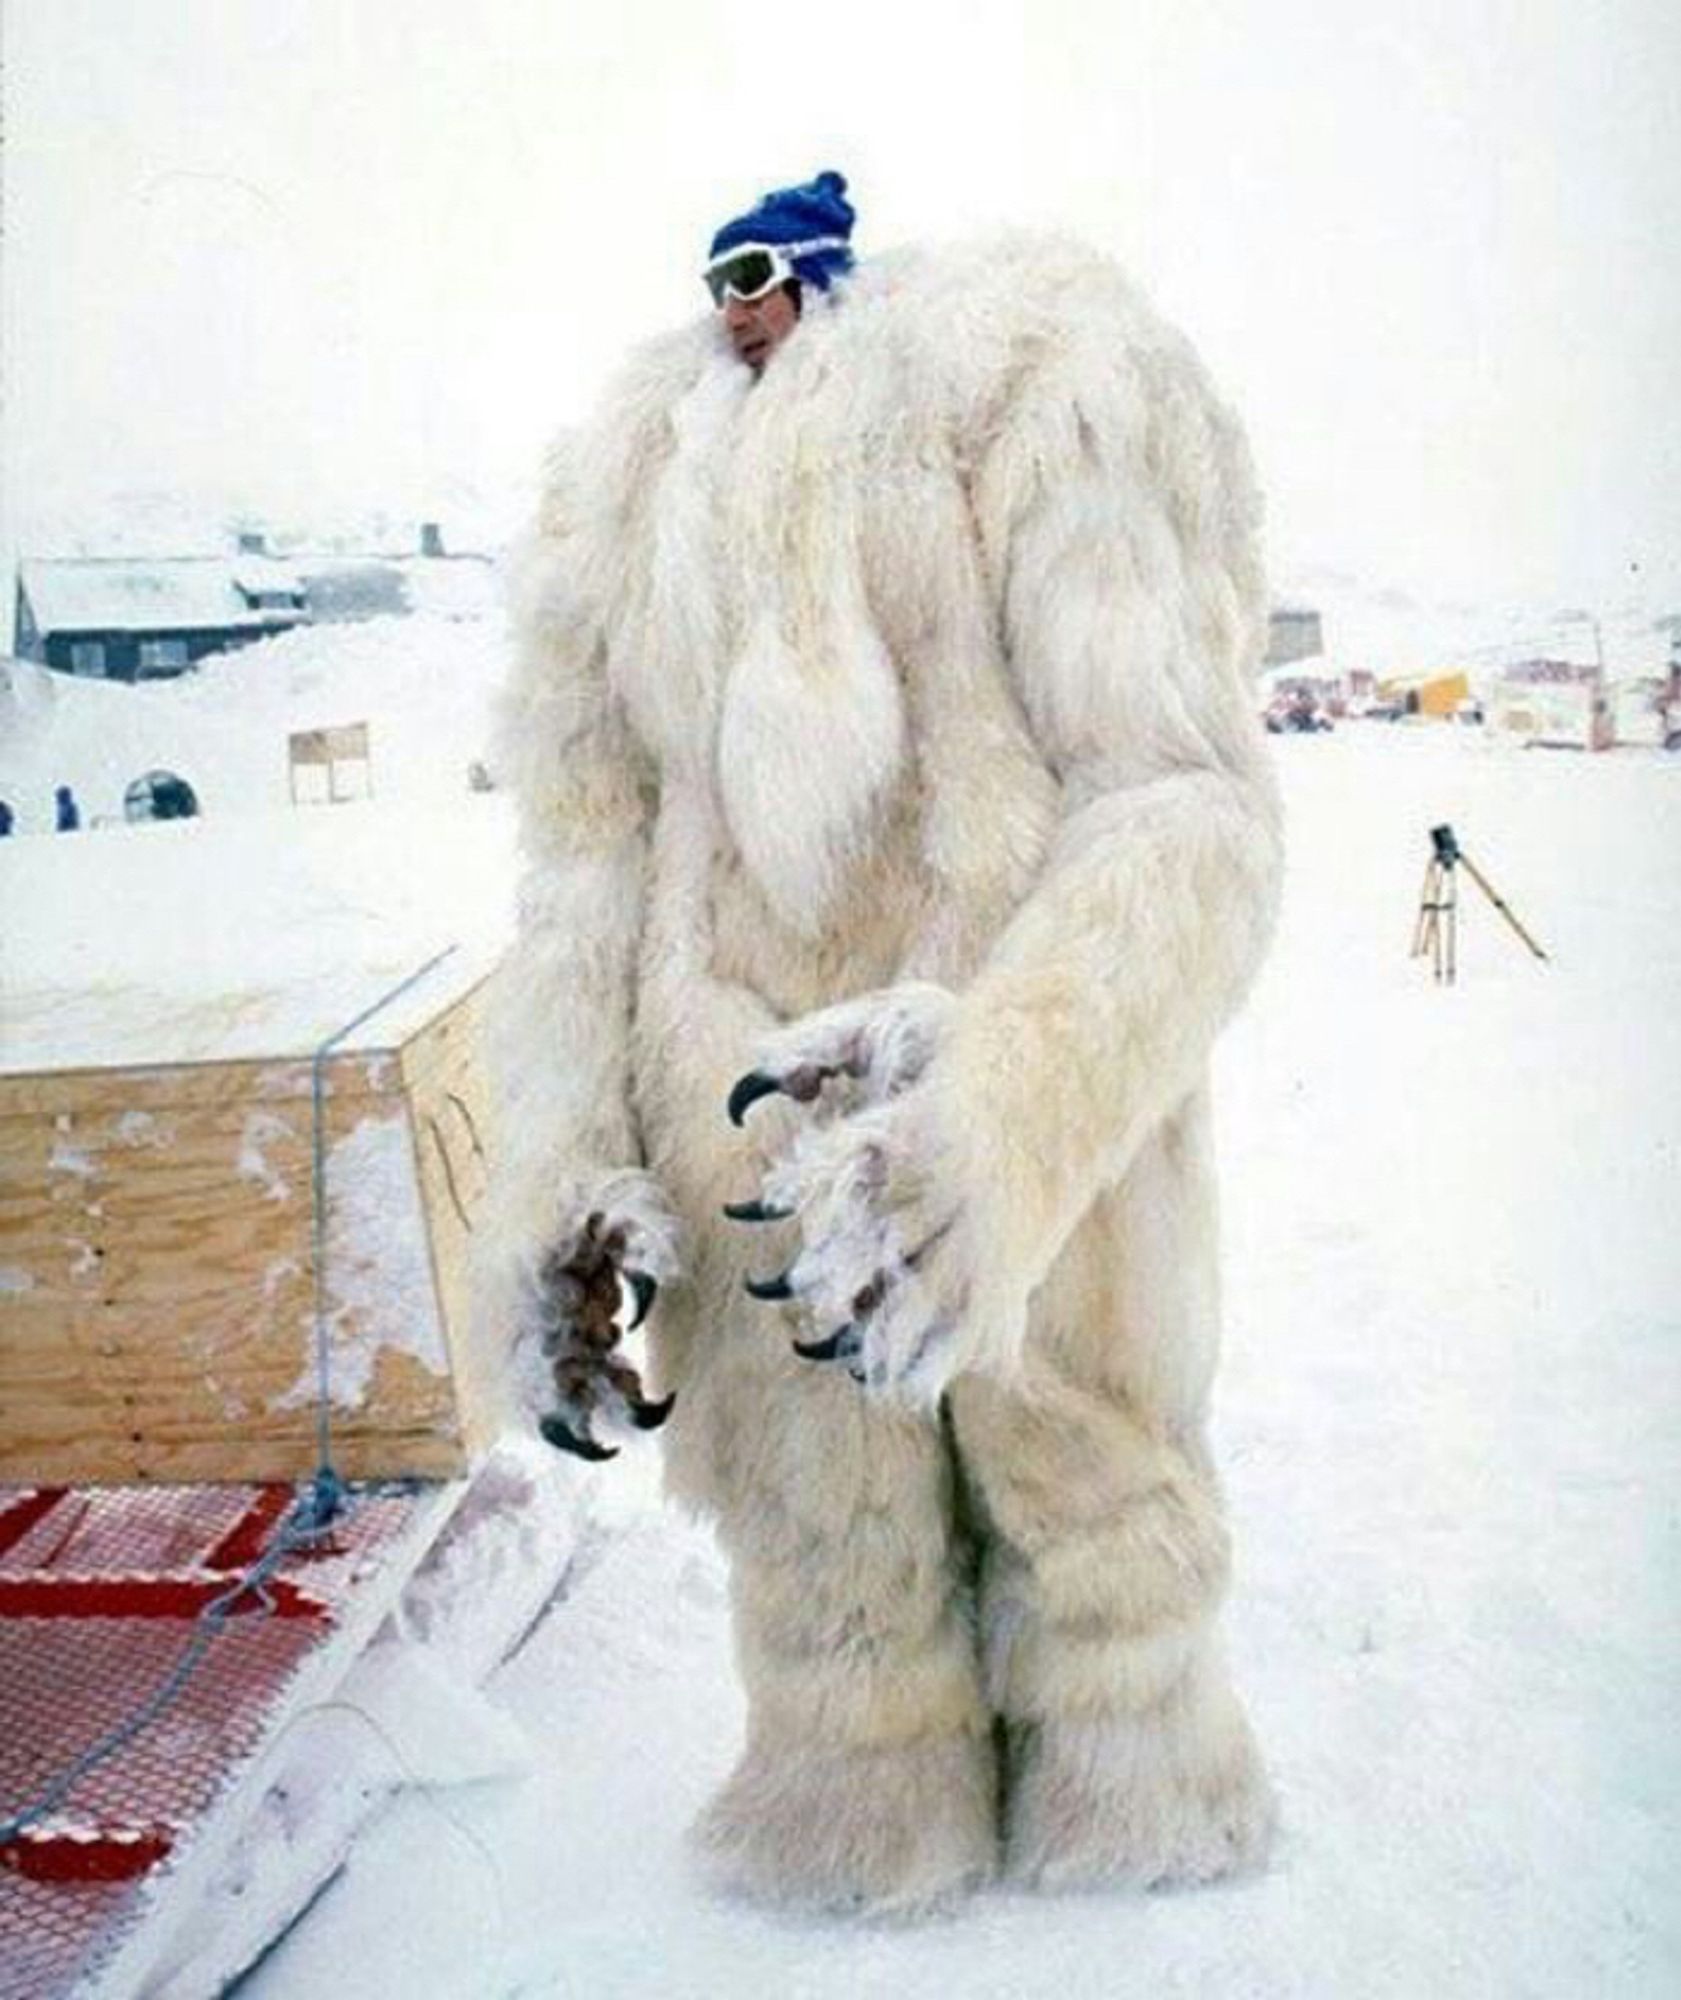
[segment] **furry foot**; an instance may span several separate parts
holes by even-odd
[[[992,1877],[996,1870],[995,1777],[990,1742],[979,1736],[956,1736],[918,1744],[815,1753],[791,1747],[749,1749],[732,1777],[697,1823],[691,1836],[713,1885],[725,1892],[800,1909],[904,1919],[933,1914]]]
[[[1006,1798],[1005,1874],[1018,1885],[1056,1890],[1121,1885],[1143,1888],[1208,1882],[1259,1868],[1267,1854],[1275,1824],[1274,1800],[1245,1718],[1230,1691],[1189,1695],[1181,1688],[1144,1715],[1012,1727]]]

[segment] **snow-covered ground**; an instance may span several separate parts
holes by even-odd
[[[1241,1552],[1230,1637],[1285,1800],[1284,1844],[1264,1879],[1196,1894],[1042,1900],[995,1892],[937,1926],[905,1933],[790,1921],[709,1901],[686,1869],[681,1829],[732,1761],[743,1716],[731,1675],[722,1567],[704,1534],[660,1511],[635,1471],[584,1472],[603,1500],[597,1534],[545,1620],[489,1685],[540,1747],[524,1782],[398,1805],[314,1912],[250,1980],[249,2000],[304,2000],[354,1971],[358,1991],[474,1995],[1054,1996],[1661,1996],[1681,1989],[1681,1735],[1674,1723],[1681,1678],[1681,1235],[1676,1216],[1681,1118],[1681,766],[1634,754],[1598,759],[1488,750],[1472,732],[1350,731],[1278,744],[1293,816],[1289,907],[1270,973],[1222,1053],[1230,1335],[1218,1424]],[[1537,964],[1467,883],[1460,985],[1440,990],[1406,955],[1433,823],[1445,819],[1552,956]]]
[[[218,1058],[307,1050],[440,950],[462,948],[449,976],[456,989],[502,949],[512,914],[511,820],[505,795],[469,790],[468,767],[489,757],[494,692],[506,665],[500,621],[417,616],[305,629],[208,661],[190,676],[136,687],[72,679],[23,662],[0,663],[0,796],[14,803],[20,832],[0,845],[0,1005],[5,1009],[0,1065],[7,1070]],[[288,735],[356,722],[368,724],[370,798],[298,807],[290,802]],[[150,769],[169,769],[192,785],[203,815],[195,820],[125,824],[123,790]],[[68,783],[82,806],[83,831],[51,835],[53,788]]]
[[[1221,1053],[1229,1340],[1217,1411],[1240,1556],[1229,1636],[1284,1799],[1285,1838],[1260,1880],[1186,1895],[1041,1899],[995,1891],[932,1927],[892,1931],[794,1921],[711,1901],[687,1871],[681,1831],[735,1755],[743,1714],[731,1676],[723,1570],[706,1534],[659,1507],[653,1455],[568,1471],[591,1514],[582,1550],[543,1618],[487,1686],[536,1746],[524,1778],[402,1798],[307,1917],[241,1986],[243,2000],[410,1993],[434,2000],[533,1995],[1022,1996],[1666,1996],[1681,1989],[1681,1731],[1681,1233],[1675,1216],[1681,1124],[1681,758],[1506,751],[1468,730],[1375,727],[1276,742],[1293,821],[1287,912],[1269,972]],[[502,801],[400,782],[373,806],[265,813],[0,844],[1,998],[106,989],[101,1004],[132,1025],[148,992],[191,994],[316,980],[334,966],[400,964],[467,927],[489,948],[505,923],[510,859]],[[1460,985],[1442,990],[1407,955],[1432,824],[1445,820],[1552,956],[1535,963],[1468,882],[1463,885]],[[179,941],[210,929],[220,942],[182,963]]]
[[[504,668],[504,640],[499,618],[383,616],[358,624],[307,626],[234,652],[208,657],[192,674],[135,685],[72,678],[25,662],[0,662],[0,796],[12,804],[20,834],[52,830],[54,787],[71,785],[86,829],[123,820],[125,788],[155,768],[186,779],[205,813],[221,817],[290,809],[289,734],[369,723],[368,785],[376,799],[413,804],[461,795],[470,761],[484,757],[491,700]]]

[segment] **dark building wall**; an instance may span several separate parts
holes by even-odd
[[[45,641],[45,658],[47,666],[68,674],[73,673],[73,648],[86,643],[97,643],[102,646],[104,675],[106,679],[132,681],[138,677],[138,643],[132,634],[107,632],[52,633]]]
[[[206,656],[237,650],[291,626],[278,626],[267,629],[247,628],[149,632],[143,635],[126,632],[70,632],[50,634],[38,656],[49,667],[72,675],[72,647],[92,641],[104,647],[104,675],[105,679],[133,683],[140,679],[140,647],[142,636],[147,642],[174,640],[184,642],[188,654],[186,666],[173,669],[152,669],[145,678],[165,678],[183,672]]]
[[[44,658],[41,639],[27,595],[20,580],[16,588],[13,652],[17,658],[41,662]]]

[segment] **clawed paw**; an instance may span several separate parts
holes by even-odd
[[[749,1226],[793,1221],[801,1247],[785,1269],[747,1279],[745,1289],[758,1302],[796,1307],[819,1331],[792,1343],[801,1359],[843,1367],[869,1390],[916,1402],[934,1402],[956,1364],[956,1342],[972,1293],[962,1201],[954,1190],[927,1092],[918,1088],[935,1057],[952,998],[940,988],[901,987],[826,1011],[771,1041],[761,1064],[738,1083],[727,1106],[737,1123],[763,1095],[780,1092],[823,1113],[823,1088],[834,1079],[848,1079],[855,1108],[817,1119],[769,1169],[758,1197],[726,1205],[728,1219]]]
[[[515,1357],[540,1434],[557,1449],[596,1463],[616,1456],[618,1448],[600,1442],[598,1428],[647,1431],[661,1427],[671,1413],[676,1398],[648,1399],[638,1371],[620,1350],[625,1336],[639,1328],[656,1307],[660,1286],[656,1271],[669,1275],[675,1267],[675,1231],[665,1206],[650,1191],[644,1176],[625,1174],[610,1178],[527,1271]]]
[[[908,983],[843,1003],[806,1018],[765,1043],[757,1066],[738,1080],[729,1094],[726,1110],[731,1122],[740,1128],[754,1105],[766,1097],[780,1093],[805,1106],[818,1103],[827,1085],[844,1079],[857,1086],[864,1102],[881,1102],[900,1093],[921,1078],[933,1057],[954,1002],[948,990],[928,983]]]

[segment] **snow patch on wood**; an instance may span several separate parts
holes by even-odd
[[[329,1395],[334,1407],[358,1409],[366,1400],[382,1350],[409,1355],[432,1373],[445,1374],[448,1366],[428,1250],[411,1140],[405,1117],[366,1118],[330,1149],[326,1161],[327,1227],[325,1247],[325,1276],[332,1339]],[[307,1404],[319,1393],[314,1361],[275,1407],[284,1410]]]
[[[263,1150],[266,1143],[295,1140],[296,1128],[270,1112],[258,1111],[250,1114],[245,1120],[236,1170],[242,1178],[260,1184],[268,1201],[284,1202],[291,1196],[290,1183],[271,1166]]]

